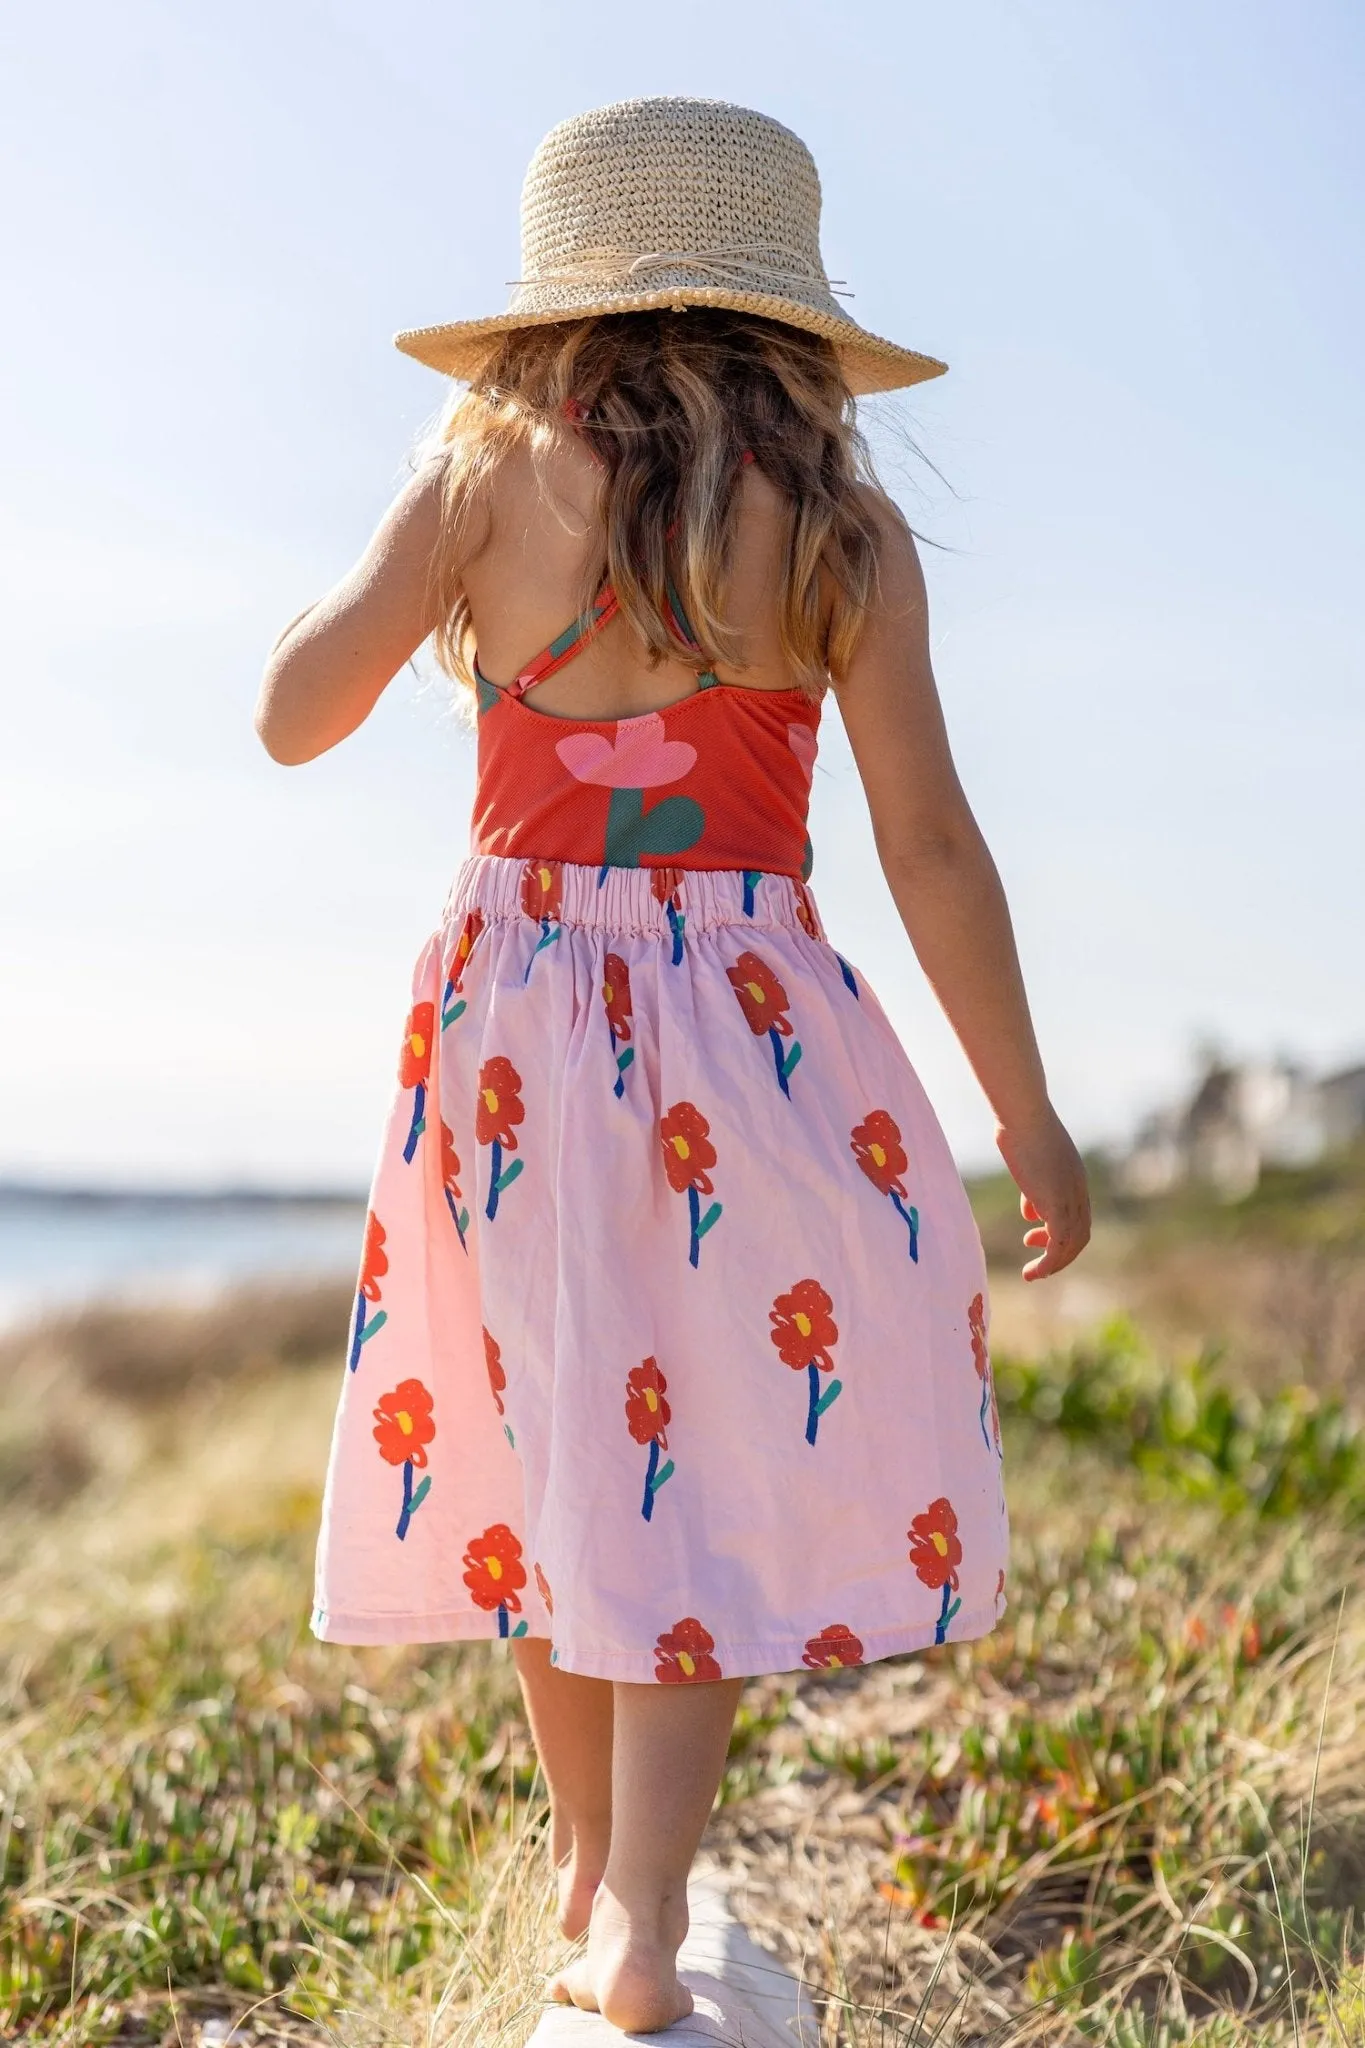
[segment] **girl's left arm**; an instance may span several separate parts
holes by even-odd
[[[388,683],[434,629],[428,571],[439,530],[442,483],[441,467],[433,465],[412,479],[389,508],[360,560],[333,588],[285,628],[268,656],[255,715],[255,729],[271,758],[285,765],[301,765],[333,747],[364,722]]]

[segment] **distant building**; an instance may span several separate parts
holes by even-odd
[[[1189,1182],[1211,1187],[1228,1200],[1237,1200],[1255,1190],[1264,1166],[1306,1166],[1365,1135],[1365,1065],[1316,1078],[1292,1061],[1228,1063],[1212,1058],[1185,1105],[1162,1110],[1145,1120],[1118,1166],[1118,1183],[1125,1192],[1141,1197],[1157,1195]]]

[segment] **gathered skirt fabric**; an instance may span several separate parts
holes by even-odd
[[[324,1640],[363,1645],[542,1636],[560,1669],[607,1680],[677,1682],[851,1664],[988,1633],[1003,1610],[1008,1541],[980,1240],[946,1140],[900,1043],[865,980],[826,941],[811,894],[799,881],[755,873],[610,869],[474,855],[460,869],[441,924],[417,962],[393,1105],[376,1171],[324,1500],[313,1627]]]

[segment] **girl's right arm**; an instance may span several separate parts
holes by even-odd
[[[1040,1253],[1024,1270],[1025,1279],[1039,1280],[1075,1260],[1090,1236],[1086,1171],[1050,1100],[1026,997],[1008,907],[995,865],[956,775],[931,666],[925,585],[912,535],[890,500],[868,493],[880,543],[880,591],[838,698],[843,719],[867,797],[881,864],[912,945],[996,1115],[998,1148],[1020,1191],[1026,1245]]]
[[[439,531],[442,469],[434,464],[412,479],[386,513],[362,557],[342,580],[284,629],[268,657],[255,715],[256,731],[272,758],[285,765],[303,764],[334,746],[362,724],[393,677],[434,628],[429,588],[429,567]]]

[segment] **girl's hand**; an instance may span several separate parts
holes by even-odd
[[[1036,1125],[999,1127],[995,1138],[1003,1160],[1021,1192],[1020,1204],[1022,1219],[1035,1226],[1024,1233],[1025,1246],[1041,1249],[1041,1255],[1022,1268],[1025,1281],[1037,1281],[1061,1270],[1074,1261],[1089,1241],[1091,1230],[1090,1204],[1085,1165],[1065,1128],[1050,1105]]]

